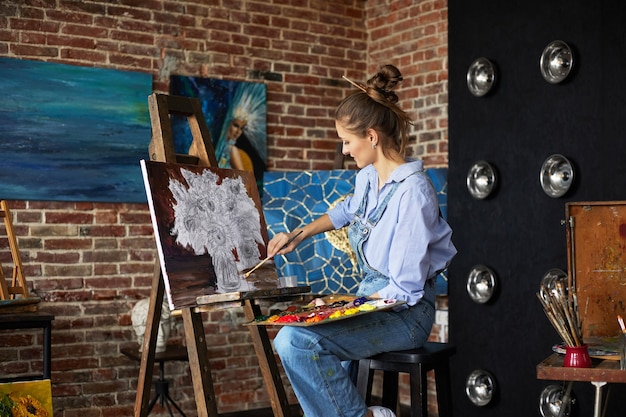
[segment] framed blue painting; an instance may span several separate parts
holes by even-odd
[[[260,192],[262,190],[263,176],[266,170],[267,150],[267,122],[266,85],[261,83],[176,75],[170,77],[170,94],[198,98],[210,133],[218,162],[219,168],[231,168],[253,172]],[[173,117],[172,123],[175,151],[179,153],[187,153],[191,142],[191,136],[186,119]]]
[[[17,200],[116,202],[146,202],[146,196],[138,160],[146,157],[151,135],[150,121],[147,98],[152,93],[152,78],[151,74],[6,58],[0,58],[0,89],[4,92],[0,105],[0,199]]]

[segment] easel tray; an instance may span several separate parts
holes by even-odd
[[[405,301],[392,299],[383,299],[367,297],[359,297],[352,295],[335,294],[318,297],[312,300],[290,305],[286,309],[275,312],[268,316],[260,316],[245,325],[268,326],[299,326],[304,327],[327,324],[380,311],[388,310],[406,303]]]
[[[26,298],[21,298],[5,300],[0,300],[0,314],[12,314],[26,312],[33,312],[37,311],[39,302],[42,300],[38,297],[30,297]]]

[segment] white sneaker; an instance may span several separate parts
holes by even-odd
[[[392,411],[390,409],[378,406],[372,406],[368,408],[372,413],[373,417],[396,417],[395,413]]]

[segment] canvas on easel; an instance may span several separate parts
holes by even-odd
[[[265,258],[268,239],[267,229],[253,172],[149,161],[140,161],[142,169],[168,301],[172,310],[195,306],[199,296],[257,290],[277,287],[278,281],[275,267],[271,262],[244,279],[243,272],[252,268]]]

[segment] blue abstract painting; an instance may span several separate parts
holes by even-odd
[[[94,202],[146,202],[146,196],[139,161],[148,157],[147,149],[151,138],[151,131],[147,97],[152,93],[152,78],[151,74],[8,58],[0,58],[0,88],[3,94],[0,106],[0,199],[15,200],[87,201]]]
[[[267,172],[264,181],[263,210],[270,238],[279,232],[290,231],[309,223],[340,201],[353,192],[356,170],[334,170],[329,171]],[[354,255],[348,243],[346,228],[317,235],[306,240],[294,251],[283,256],[278,256],[274,259],[277,271],[279,276],[297,276],[299,284],[311,286],[313,293],[321,294],[344,293],[356,293],[360,279],[360,272]],[[426,171],[436,190],[442,217],[447,218],[447,168],[431,168]],[[447,294],[447,270],[437,277],[437,294]]]

